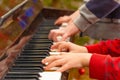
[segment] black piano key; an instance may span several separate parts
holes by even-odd
[[[23,48],[22,53],[37,53],[44,54],[42,53],[49,54],[49,51],[47,50],[24,50]]]
[[[13,65],[9,70],[8,74],[6,75],[4,80],[39,80],[39,76],[40,77],[37,73],[39,72],[43,72],[44,70],[43,68],[45,65],[41,63],[41,60],[50,55],[49,53],[50,49],[50,45],[51,46],[53,41],[49,40],[48,38],[48,34],[50,30],[54,28],[59,28],[54,26],[54,24],[53,26],[54,20],[50,21],[52,20],[46,20],[46,21],[39,25],[39,27],[37,31],[33,36],[26,46],[24,48],[22,51],[22,52],[17,58]]]
[[[48,37],[48,35],[35,35],[31,38],[36,38],[43,39],[47,39]]]
[[[46,47],[50,47],[51,45],[51,43],[41,43],[37,42],[39,43],[35,42],[30,42],[32,43],[29,43],[25,46],[30,45],[31,46],[44,47],[45,46]]]
[[[27,67],[29,68],[14,68],[9,71],[18,72],[25,72],[23,71],[27,72],[31,72],[29,73],[34,72],[41,72],[45,71],[41,68],[31,68]]]
[[[11,68],[10,71],[19,72],[43,72],[44,71],[43,68],[37,67],[23,67],[15,66]]]
[[[15,64],[30,64],[28,63],[36,64],[40,64],[42,62],[40,61],[21,61],[17,60],[16,62],[15,60]]]
[[[39,34],[45,35],[43,34],[48,35],[50,31],[51,30],[43,30],[45,29],[41,30],[38,28],[36,32],[35,34],[34,32],[34,35]]]
[[[31,72],[33,73],[27,72],[7,72],[9,73],[5,76],[5,80],[13,80],[11,79],[16,80],[14,79],[19,80],[40,80],[37,78],[41,77],[39,73],[38,75],[38,72]]]
[[[49,51],[47,50],[23,50],[21,54],[35,54],[44,55],[48,55],[49,53]]]
[[[7,74],[5,77],[5,79],[11,79],[16,80],[14,79],[19,80],[17,79],[23,80],[27,80],[25,79],[30,80],[28,79],[35,80],[39,80],[39,78],[40,76],[36,74],[23,74],[19,73],[21,74],[17,74],[13,73],[15,74]]]
[[[23,53],[19,56],[38,56],[42,58],[43,57],[49,56],[49,54],[47,53],[42,54],[38,53]]]
[[[52,45],[53,42],[51,41],[37,40],[38,39],[34,40],[30,40],[29,43],[38,44],[47,44]]]
[[[48,35],[50,31],[51,30],[45,31],[47,30],[41,30],[37,31],[34,35],[38,34],[41,35],[41,34]]]
[[[23,77],[21,78],[26,77],[35,77],[36,78],[40,76],[36,75],[32,74],[33,75],[29,74],[7,74],[7,77],[18,77],[16,78],[20,77],[19,78]]]
[[[49,52],[50,49],[45,47],[39,48],[35,47],[31,48],[26,47],[28,48],[23,49],[26,50],[48,50]]]
[[[44,71],[43,66],[43,65],[34,64],[32,65],[30,64],[26,65],[18,64],[14,66],[13,65],[13,69],[12,67],[9,71],[14,72],[31,72],[29,73],[34,72],[43,72]]]
[[[57,28],[56,26],[47,26],[45,25],[44,27],[44,25],[40,27],[39,30],[46,30],[46,31]]]
[[[54,26],[54,23],[56,19],[49,19],[51,20],[48,19],[46,20],[41,23],[39,28],[42,26]]]
[[[34,41],[33,42],[29,42],[26,46],[28,45],[32,46],[43,47],[50,47],[52,43],[48,43],[42,42],[44,43]]]
[[[32,64],[33,63],[24,63],[24,60],[22,65],[22,62],[21,65],[19,61],[19,63],[17,62],[13,67],[20,68],[24,67],[23,68],[35,69],[40,70],[42,69],[43,71],[43,66],[45,65],[41,63],[37,64],[39,63],[34,64],[36,63]]]
[[[43,39],[35,38],[31,38],[30,42],[31,41],[37,41],[44,42],[48,42],[52,43],[52,41],[48,39]]]
[[[13,65],[13,66],[26,68],[31,68],[34,67],[32,68],[37,67],[43,69],[43,66],[45,65],[41,64],[32,64],[28,63],[30,64],[17,64]]]
[[[43,67],[46,65],[36,66],[29,66],[31,65],[27,66],[25,66],[21,65],[23,66],[19,65],[13,65],[10,69],[11,72],[25,72],[25,71],[28,72],[26,71],[33,72],[43,72],[44,71]],[[20,71],[18,71],[18,70],[19,70]]]
[[[7,76],[17,75],[21,76],[22,75],[38,75],[36,76],[41,77],[41,75],[37,72],[30,73],[28,72],[8,72]]]
[[[25,76],[21,77],[18,76],[8,77],[6,75],[5,80],[40,80],[36,77],[27,77],[29,76],[23,77]]]
[[[44,40],[42,39],[46,40],[50,40],[48,38],[44,38],[32,37],[32,39],[35,39]]]
[[[20,79],[15,79],[17,78],[14,79],[10,78],[6,78],[3,80],[39,80],[34,78],[34,79],[33,78],[27,79],[22,79],[24,78]]]
[[[21,60],[32,61],[40,61],[47,56],[39,56],[41,57],[37,56],[21,56],[17,58],[17,60]]]
[[[50,55],[48,50],[23,50],[21,54],[22,55],[36,55],[45,56],[49,56]]]
[[[29,44],[25,46],[24,50],[27,50],[25,49],[30,50],[49,50],[50,48],[50,46],[44,45],[37,45],[33,44]]]

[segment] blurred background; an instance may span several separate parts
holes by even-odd
[[[65,9],[69,9],[76,10],[82,3],[83,5],[83,0],[43,0],[43,2],[44,6],[51,7],[60,8]]]

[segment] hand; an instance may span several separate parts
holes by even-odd
[[[61,17],[60,17],[55,21],[55,25],[59,25],[65,22],[66,23],[68,23],[72,20],[70,16],[63,16]]]
[[[80,32],[79,28],[77,27],[76,26],[72,21],[70,24],[67,24],[69,25],[64,28],[60,29],[55,29],[51,30],[48,36],[48,38],[56,42],[58,41],[57,38],[57,36],[62,36],[62,40],[60,41],[64,41],[71,36],[72,36],[78,33],[79,32]]]
[[[84,54],[79,53],[75,54],[76,53],[63,53],[63,54],[55,56],[51,56],[44,59],[42,61],[43,64],[48,63],[48,65],[43,68],[46,70],[48,70],[54,67],[59,66],[61,67],[55,71],[62,72],[63,72],[72,68],[80,68],[85,67],[89,65],[90,59],[92,55],[93,54],[87,53],[82,53]]]
[[[62,40],[60,41],[64,41],[68,38],[74,35],[79,32],[81,31],[79,29],[73,22],[76,18],[79,14],[80,16],[79,11],[78,9],[77,11],[76,11],[72,14],[69,16],[64,16],[59,18],[55,21],[55,25],[59,25],[63,23],[64,22],[68,23],[68,25],[63,29],[55,29],[51,30],[48,36],[48,38],[56,42],[57,40],[58,42],[57,37],[58,36],[62,36]]]
[[[69,16],[64,16],[60,17],[55,21],[55,25],[59,25],[65,22],[68,23],[72,22],[75,18],[76,19],[79,14],[79,10],[76,11]]]
[[[53,42],[58,42],[58,41],[57,37],[60,36],[64,35],[65,34],[65,30],[63,29],[53,29],[51,30],[50,31],[50,32],[48,36],[49,39],[55,41]]]
[[[73,43],[69,42],[61,41],[63,42],[57,42],[51,46],[51,50],[55,50],[54,49],[58,51],[59,52],[68,52],[81,53],[87,53],[88,51],[86,47],[77,45]]]

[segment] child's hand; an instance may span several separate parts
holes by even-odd
[[[79,53],[75,54],[76,53],[62,53],[61,55],[51,56],[44,59],[42,61],[43,64],[47,63],[47,64],[44,68],[45,70],[49,70],[54,67],[59,66],[61,67],[55,71],[63,72],[69,69],[74,68],[79,68],[84,67],[89,65],[90,57],[91,59],[92,54],[86,53],[81,53],[83,54]]]
[[[86,47],[77,45],[73,43],[69,42],[61,41],[63,42],[57,42],[51,46],[51,50],[55,50],[54,49],[58,51],[59,52],[68,52],[81,53],[87,53],[88,52]]]

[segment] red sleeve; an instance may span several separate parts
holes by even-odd
[[[102,80],[120,80],[120,57],[112,57],[109,55],[103,55],[97,54],[93,54],[91,58],[89,66],[90,76],[92,78]]]
[[[120,38],[119,40],[117,39],[113,40],[101,41],[100,43],[91,45],[89,47],[89,45],[85,47],[87,48],[89,53],[95,53],[104,54],[108,54],[112,56],[120,56]]]

